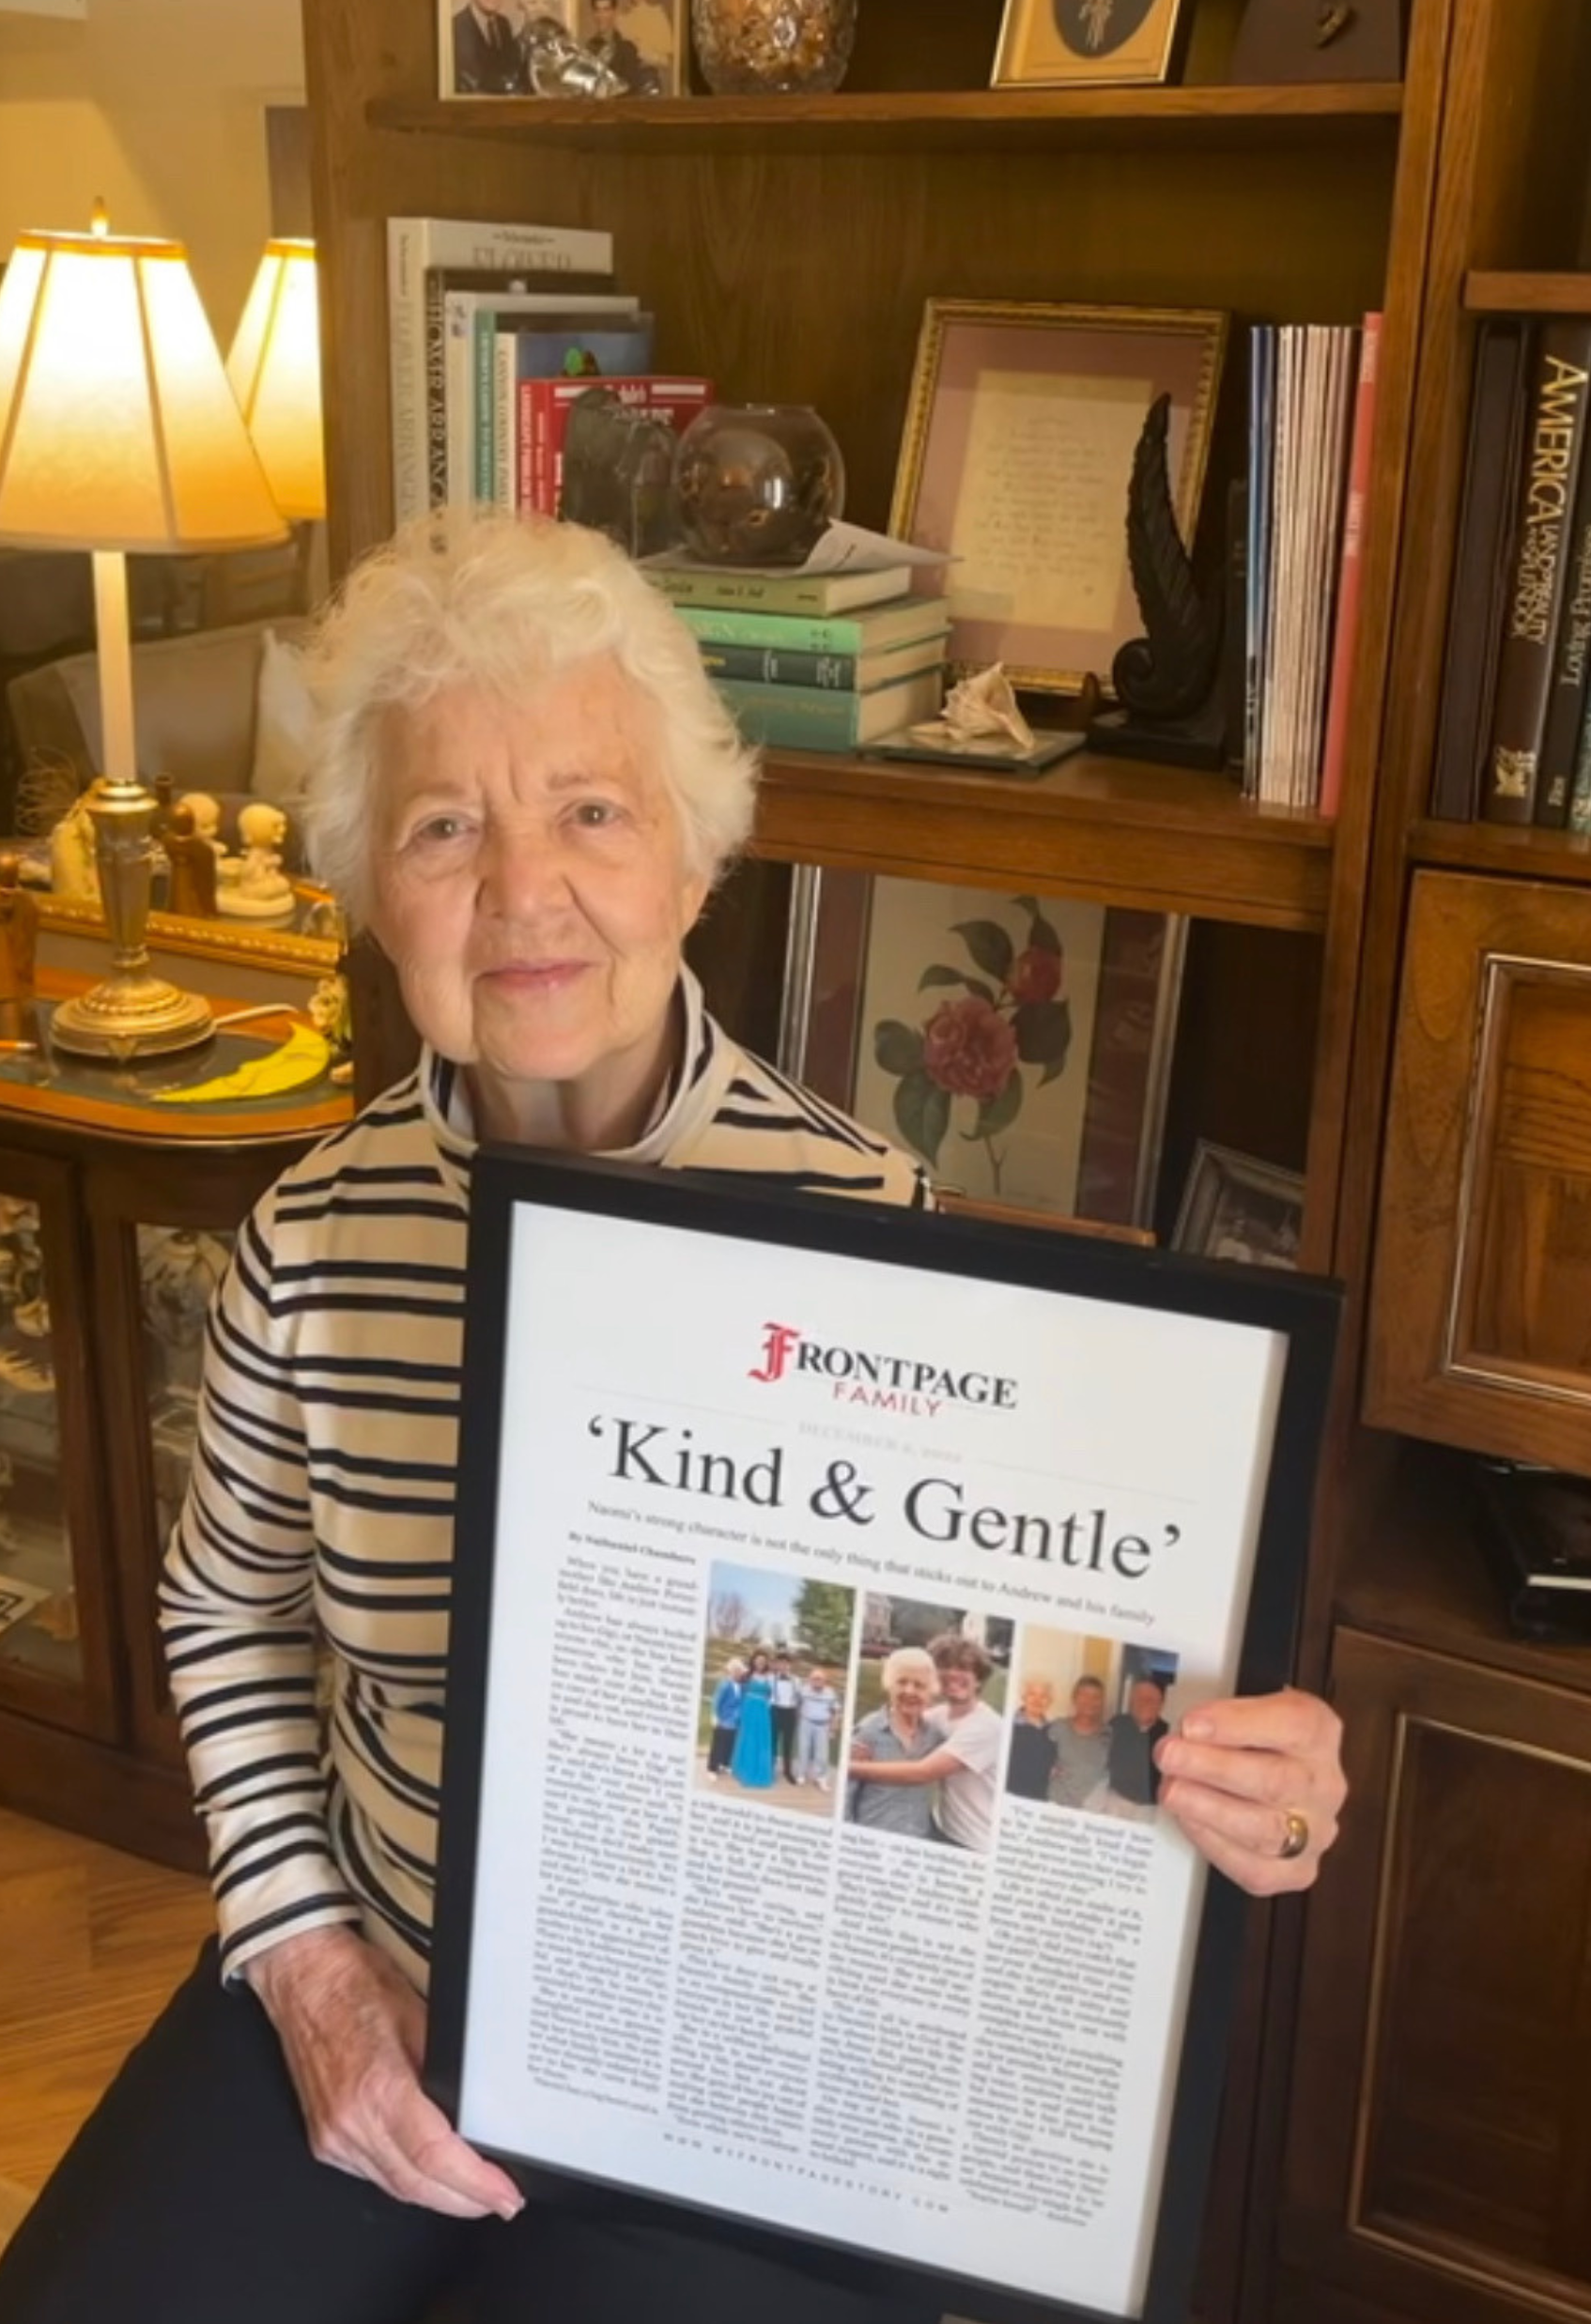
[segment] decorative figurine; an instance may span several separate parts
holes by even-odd
[[[199,837],[210,846],[219,861],[225,854],[224,844],[220,838],[220,810],[218,803],[211,794],[196,791],[184,793],[177,806],[189,809],[193,817],[193,826]]]
[[[1146,635],[1120,647],[1112,663],[1112,679],[1120,707],[1095,717],[1087,731],[1089,749],[1198,768],[1219,768],[1224,764],[1226,711],[1219,678],[1221,622],[1219,602],[1206,603],[1180,533],[1170,486],[1167,448],[1170,396],[1164,393],[1151,406],[1135,450],[1128,496],[1127,531],[1130,572]]]
[[[225,869],[216,899],[220,915],[245,917],[279,917],[294,909],[294,899],[290,882],[282,871],[280,850],[287,832],[286,819],[282,810],[264,801],[254,801],[240,810],[238,821],[244,854],[234,876],[227,878]]]
[[[0,854],[0,1007],[15,1010],[33,1002],[35,992],[35,961],[39,917],[38,902],[20,885],[21,863],[16,854]]]
[[[190,917],[210,918],[216,916],[217,858],[213,845],[199,833],[192,805],[185,802],[171,809],[163,842],[171,872],[166,908],[173,914]]]
[[[50,842],[52,893],[64,899],[99,902],[100,885],[94,826],[85,801],[80,797],[53,826]]]

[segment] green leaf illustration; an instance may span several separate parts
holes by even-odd
[[[1026,1004],[1016,1008],[1012,1021],[1016,1037],[1019,1057],[1025,1062],[1043,1067],[1040,1086],[1045,1085],[1060,1075],[1068,1056],[1072,1036],[1071,1006],[1065,1000]]]
[[[873,1051],[876,1063],[884,1071],[897,1075],[907,1075],[920,1070],[923,1057],[923,1041],[921,1033],[898,1021],[885,1020],[875,1025],[873,1035]]]
[[[1002,1089],[981,1106],[973,1131],[963,1133],[970,1143],[992,1138],[1010,1127],[1021,1111],[1024,1090],[1020,1070],[1013,1067]]]
[[[897,1085],[894,1100],[895,1122],[906,1141],[932,1166],[937,1166],[939,1150],[949,1126],[951,1096],[921,1070],[907,1073]]]
[[[935,987],[952,985],[963,987],[972,995],[994,1005],[996,997],[993,989],[962,971],[943,964],[935,964],[925,969],[919,979],[918,990],[922,991]]]
[[[1013,906],[1027,912],[1031,924],[1028,943],[1032,947],[1059,955],[1063,948],[1058,932],[1045,916],[1041,903],[1033,897],[1025,896],[1012,899]]]
[[[962,937],[978,966],[1003,982],[1010,971],[1014,958],[1014,949],[1011,938],[997,923],[990,920],[975,920],[953,925],[952,931]]]

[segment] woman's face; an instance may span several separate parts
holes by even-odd
[[[417,712],[390,714],[378,742],[381,762],[374,837],[374,931],[396,966],[409,1012],[421,1032],[443,1055],[472,1069],[487,1086],[581,1081],[650,1070],[666,1032],[684,937],[703,904],[706,884],[687,874],[677,819],[664,781],[651,707],[608,655],[574,664],[520,703],[463,687],[441,694]]]
[[[935,1682],[928,1671],[909,1666],[892,1674],[888,1692],[891,1709],[914,1718],[920,1716],[934,1699],[936,1691]]]
[[[1043,1680],[1029,1680],[1022,1686],[1021,1704],[1026,1716],[1033,1723],[1043,1723],[1049,1718],[1052,1701],[1052,1693],[1049,1684]]]

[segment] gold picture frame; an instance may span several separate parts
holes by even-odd
[[[951,623],[950,659],[961,671],[1001,662],[1013,685],[1037,691],[1075,695],[1091,675],[1107,690],[1114,654],[1142,629],[1128,562],[1125,515],[1133,459],[1149,408],[1162,392],[1169,396],[1169,457],[1173,501],[1184,540],[1192,540],[1203,492],[1229,325],[1225,312],[930,299],[920,331],[890,516],[890,533],[943,553]]]
[[[1179,76],[1185,36],[1192,12],[1191,0],[1007,0],[991,85],[1031,88],[1163,84]]]

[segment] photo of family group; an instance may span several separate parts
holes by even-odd
[[[857,1593],[844,1586],[750,1566],[715,1562],[709,1573],[702,1688],[699,1701],[695,1782],[697,1790],[753,1800],[808,1815],[833,1815],[837,1794],[837,1755],[844,1727]]]
[[[846,1820],[877,1831],[986,1854],[993,1839],[1013,1625],[1010,1621],[927,1601],[869,1594],[865,1597],[857,1685],[857,1717],[847,1752]]]
[[[1153,1755],[1158,1742],[1170,1731],[1179,1657],[1161,1650],[1025,1624],[1017,1653],[1006,1785],[1008,1794],[1054,1807],[1147,1823],[1156,1814],[1160,1778]]]

